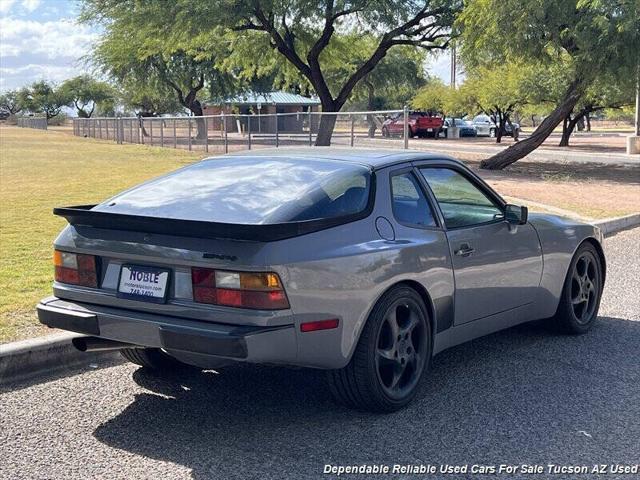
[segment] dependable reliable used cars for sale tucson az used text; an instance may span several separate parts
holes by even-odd
[[[526,207],[511,205],[460,162],[440,154],[407,151],[309,148],[244,153],[207,159],[138,186],[97,205],[56,208],[53,212],[69,221],[55,241],[53,295],[38,304],[39,321],[49,326],[86,334],[73,341],[80,350],[119,349],[127,360],[158,371],[185,364],[217,369],[232,361],[323,368],[336,399],[353,407],[381,412],[397,410],[412,400],[433,356],[454,345],[524,322],[540,319],[567,333],[585,333],[595,322],[605,278],[602,235],[598,227],[546,214],[528,214]]]

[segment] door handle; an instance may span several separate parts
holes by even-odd
[[[466,257],[472,254],[475,250],[475,249],[469,246],[470,245],[465,243],[461,245],[459,249],[454,252],[455,254],[459,256]]]

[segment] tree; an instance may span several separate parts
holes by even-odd
[[[506,63],[492,68],[482,66],[476,67],[467,71],[468,76],[460,90],[460,94],[465,97],[464,103],[469,105],[473,113],[482,112],[489,115],[496,127],[496,142],[501,143],[502,136],[506,133],[506,126],[510,125],[513,132],[512,116],[517,108],[525,105],[528,101],[529,90],[526,86],[532,74],[531,68],[527,65],[516,63]]]
[[[16,90],[10,90],[0,95],[0,109],[3,109],[11,115],[15,115],[23,110],[24,106],[18,91]]]
[[[99,81],[88,75],[81,75],[65,81],[61,84],[60,88],[62,95],[70,99],[70,105],[75,107],[79,118],[90,118],[99,104],[110,101],[114,95],[114,91],[112,87],[105,82]]]
[[[525,156],[539,146],[548,136],[573,110],[598,75],[606,73],[618,76],[633,75],[637,65],[640,46],[638,0],[618,0],[614,2],[607,0],[539,0],[528,2],[517,0],[468,0],[457,24],[462,31],[462,56],[467,67],[481,65],[489,67],[499,66],[507,61],[536,62],[548,66],[560,63],[566,66],[568,80],[564,87],[562,96],[548,116],[543,120],[530,137],[481,162],[481,168],[501,169]]]
[[[621,109],[626,106],[631,106],[635,100],[635,83],[633,78],[616,78],[604,75],[598,77],[592,85],[587,90],[581,99],[570,113],[563,121],[563,128],[562,135],[559,146],[569,146],[569,140],[577,125],[582,121],[586,121],[587,127],[590,131],[590,115],[595,112],[603,110],[610,110]]]
[[[608,120],[613,121],[615,126],[618,126],[618,122],[625,122],[630,124],[634,124],[635,114],[635,106],[628,106],[617,109],[608,109],[604,110],[604,117]]]
[[[446,116],[449,111],[449,102],[453,94],[452,88],[444,84],[444,82],[438,78],[430,78],[426,85],[419,89],[414,97],[411,101],[413,108]]]
[[[426,85],[419,89],[411,101],[411,105],[416,109],[440,115],[444,118],[450,115],[458,116],[458,112],[461,107],[462,96],[458,94],[456,89],[445,85],[443,81],[437,78],[430,78]],[[439,138],[440,130],[435,133],[434,138]]]
[[[435,77],[429,79],[426,85],[419,89],[412,100],[411,105],[417,109],[438,114],[444,117],[463,117],[469,114],[473,114],[478,111],[478,107],[473,96],[468,86],[464,84],[459,87],[455,88],[445,85],[443,81]]]
[[[359,84],[354,89],[350,105],[361,105],[363,109],[371,111],[397,108],[408,103],[414,95],[415,90],[424,85],[427,81],[424,71],[425,53],[414,48],[404,46],[390,51],[374,70],[365,76]],[[368,133],[369,137],[374,137],[377,126],[375,115],[367,115],[367,121],[369,125]],[[343,69],[344,75],[334,75],[332,71],[328,76],[333,79],[340,79],[334,83],[343,82],[349,74],[349,69]],[[351,61],[362,62],[362,57],[355,60],[352,56]]]
[[[184,107],[179,103],[174,94],[165,84],[161,83],[150,82],[144,85],[140,84],[137,80],[127,79],[120,85],[119,96],[121,105],[125,108],[125,112],[133,111],[133,115],[139,118],[142,135],[146,137],[149,135],[141,118],[158,117],[164,114],[169,114],[184,113]]]
[[[309,83],[321,101],[323,112],[337,112],[341,110],[359,83],[374,70],[392,48],[403,45],[429,50],[446,48],[451,35],[451,25],[462,2],[458,0],[425,0],[421,2],[411,2],[390,0],[379,2],[360,0],[351,2],[328,0],[313,2],[306,0],[282,2],[263,2],[255,0],[194,2],[187,0],[177,0],[170,23],[176,38],[183,38],[188,31],[190,46],[214,49],[221,44],[234,46],[227,61],[233,60],[239,68],[258,73],[265,59],[264,48],[271,48],[293,71]],[[359,33],[367,42],[374,37],[375,43],[361,62],[353,66],[344,80],[332,88],[327,73],[336,33]],[[329,145],[335,124],[336,115],[325,115],[321,119],[315,145]],[[239,57],[236,52],[248,52],[252,54]],[[353,43],[352,50],[360,50],[361,46]]]
[[[183,45],[171,36],[171,29],[178,11],[177,6],[169,3],[140,2],[133,0],[85,0],[81,17],[82,21],[100,24],[105,30],[93,53],[92,61],[119,82],[126,82],[130,93],[134,92],[133,85],[137,84],[136,89],[145,93],[137,98],[139,104],[141,99],[159,98],[150,92],[149,86],[168,88],[173,91],[179,103],[197,118],[203,116],[202,104],[198,96],[208,88],[210,95],[220,96],[233,91],[233,77],[217,69],[214,52],[197,49],[187,52],[184,47],[189,41],[182,39]],[[207,134],[204,119],[196,119],[197,138],[204,138]],[[152,106],[146,103],[143,110]],[[162,94],[158,97],[166,100]]]
[[[133,111],[134,115],[140,117],[156,117],[167,114],[185,113],[185,109],[178,101],[173,92],[166,85],[159,83],[149,82],[146,86],[142,86],[138,81],[129,79],[122,82],[119,86],[119,100],[126,111]]]
[[[505,127],[511,120],[511,116],[517,106],[524,103],[519,84],[520,76],[518,69],[511,67],[493,71],[477,70],[467,77],[466,81],[458,87],[447,86],[440,79],[430,79],[427,85],[419,90],[412,101],[412,105],[416,108],[438,114],[443,117],[451,117],[455,118],[482,113],[489,115],[498,127],[496,131],[496,141],[500,142],[505,132]]]
[[[48,120],[60,114],[62,108],[70,103],[69,98],[65,96],[65,92],[62,91],[53,84],[43,80],[35,82],[29,86],[21,89],[18,95],[26,110],[35,113],[43,113]]]

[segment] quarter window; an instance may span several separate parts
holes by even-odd
[[[432,190],[442,212],[447,228],[453,228],[471,226],[491,222],[504,216],[502,210],[481,190],[461,174],[451,169],[445,168],[421,168],[420,171]]]
[[[420,227],[431,226],[436,226],[434,216],[423,192],[415,176],[410,172],[403,173],[391,176],[392,200],[392,204],[394,215],[397,221],[403,224]]]

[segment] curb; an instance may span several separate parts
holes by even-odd
[[[636,213],[625,216],[614,218],[597,221],[592,224],[600,228],[604,236],[608,236],[623,230],[635,227],[640,225],[640,213]]]
[[[80,352],[72,345],[71,340],[82,335],[68,332],[63,332],[0,345],[0,385],[12,382],[25,380],[43,373],[55,373],[65,370],[76,369],[81,366],[90,366],[94,368],[94,364],[117,361],[119,356],[117,351],[90,352]]]

